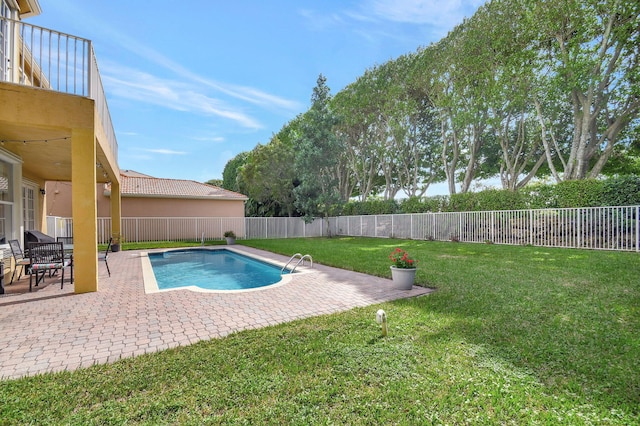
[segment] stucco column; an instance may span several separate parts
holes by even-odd
[[[119,182],[115,180],[111,182],[110,202],[111,212],[111,223],[112,235],[120,236],[121,237],[119,242],[121,243],[123,238],[121,230],[121,196]]]
[[[71,134],[72,156],[72,206],[74,245],[74,273],[75,293],[93,292],[98,290],[97,230],[96,177],[96,146],[93,129],[73,129]]]

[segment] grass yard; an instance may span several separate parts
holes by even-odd
[[[288,255],[297,252],[312,254],[314,262],[390,277],[388,253],[400,246],[419,260],[417,283],[438,289],[430,295],[235,334],[228,337],[86,369],[0,382],[0,424],[412,424],[640,424],[640,254],[458,243],[356,238],[256,240],[241,243]],[[382,339],[374,314],[381,307],[388,313],[389,335]]]

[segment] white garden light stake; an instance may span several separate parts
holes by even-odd
[[[381,324],[382,332],[382,337],[387,336],[387,319],[386,314],[384,310],[381,309],[377,311],[376,316],[376,323]]]

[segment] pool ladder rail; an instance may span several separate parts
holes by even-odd
[[[281,271],[281,275],[282,275],[289,265],[294,259],[299,258],[299,260],[289,272],[290,274],[294,272],[298,265],[302,264],[304,265],[305,258],[306,260],[307,258],[310,262],[310,266],[312,269],[313,265],[313,260],[311,256],[312,255],[306,254],[304,256],[300,253],[295,253],[289,260],[282,269]]]

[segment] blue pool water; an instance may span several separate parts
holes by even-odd
[[[228,250],[187,249],[171,251],[160,253],[149,253],[149,257],[157,283],[159,289],[168,289],[190,286],[194,286],[210,290],[235,290],[248,289],[266,286],[279,282],[281,278],[281,268]]]

